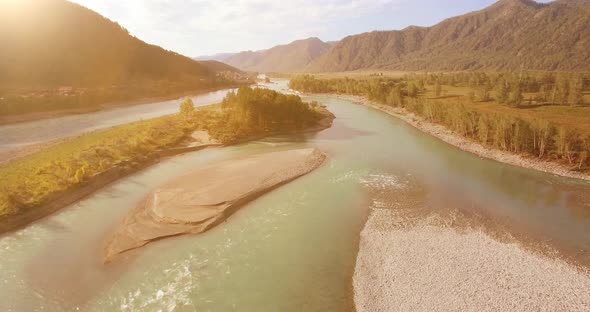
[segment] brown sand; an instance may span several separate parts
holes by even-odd
[[[145,245],[152,241],[167,237],[193,233],[202,233],[223,221],[244,204],[281,185],[295,179],[312,171],[321,165],[326,156],[317,149],[299,149],[261,154],[241,159],[228,161],[203,168],[169,183],[154,191],[135,209],[128,215],[108,242],[105,252],[105,261],[109,261],[119,254]]]
[[[421,117],[409,112],[404,109],[387,106],[374,102],[360,96],[340,95],[332,94],[332,96],[353,101],[372,108],[379,110],[402,120],[422,131],[440,139],[445,142],[466,151],[480,156],[486,158],[513,165],[545,172],[562,176],[586,180],[590,180],[590,175],[579,172],[573,171],[567,166],[559,163],[542,160],[537,158],[529,157],[505,151],[490,148],[457,134],[442,125],[430,122]]]
[[[221,144],[218,140],[214,139],[209,135],[208,131],[202,130],[196,130],[198,131],[194,131],[191,135],[191,139],[194,141],[190,144],[192,145],[205,146],[222,145]]]

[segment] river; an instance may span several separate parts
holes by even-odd
[[[180,103],[184,98],[172,100],[118,107],[90,113],[69,115],[60,117],[5,125],[0,125],[0,154],[33,145],[73,136],[87,132],[142,120],[153,118],[178,112]],[[224,89],[190,97],[196,106],[204,106],[220,102],[227,93],[236,89]]]
[[[555,249],[583,264],[588,260],[590,247],[590,184],[487,160],[459,150],[423,133],[395,118],[349,101],[325,96],[312,96],[305,99],[320,101],[336,115],[333,127],[314,134],[274,137],[230,147],[209,149],[170,158],[141,172],[123,179],[39,222],[0,238],[0,311],[346,311],[352,309],[351,281],[360,233],[369,210],[383,196],[367,190],[393,190],[403,186],[433,210],[454,210],[477,216],[495,229],[511,230],[516,238]],[[325,164],[314,172],[265,195],[244,207],[224,223],[204,234],[163,240],[126,255],[114,263],[104,266],[100,260],[102,245],[109,232],[135,204],[152,189],[198,166],[263,152],[316,146],[330,156]],[[286,80],[268,87],[286,91]],[[389,201],[396,201],[395,192],[385,192]]]

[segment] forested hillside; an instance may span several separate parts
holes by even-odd
[[[133,80],[153,80],[170,79],[170,80],[211,78],[215,75],[201,64],[178,54],[144,42],[130,35],[124,28],[92,11],[76,4],[61,0],[23,0],[21,4],[13,4],[13,0],[0,2],[0,41],[2,45],[0,52],[0,80],[3,85],[24,86],[32,85],[45,86],[66,85],[87,86],[115,84]]]
[[[575,71],[590,70],[590,0],[557,0],[544,5],[531,0],[500,0],[488,8],[468,14],[448,19],[431,27],[409,27],[400,31],[378,31],[346,37],[335,45],[330,51],[320,57],[307,67],[305,71],[324,72],[348,71],[364,69],[411,70],[442,70],[446,71],[469,70],[560,70]]]
[[[155,96],[162,96],[184,92],[203,90],[230,84],[228,80],[218,75],[215,68],[220,68],[219,64],[204,64],[154,45],[150,45],[132,36],[121,26],[82,6],[63,0],[24,0],[20,1],[0,1],[0,116],[44,111],[78,109],[103,103]],[[229,70],[224,64],[222,70]]]

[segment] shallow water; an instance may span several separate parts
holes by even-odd
[[[565,253],[570,253],[582,262],[589,257],[590,241],[590,184],[502,164],[465,153],[423,133],[392,117],[345,100],[316,96],[314,100],[324,103],[337,117],[333,127],[316,134],[272,138],[231,147],[205,150],[172,158],[116,183],[40,222],[0,238],[0,311],[247,311],[347,311],[351,305],[351,278],[358,246],[358,235],[366,219],[369,206],[378,204],[367,189],[382,189],[389,194],[387,200],[395,202],[395,190],[400,184],[415,191],[415,197],[432,209],[458,209],[506,224],[517,233],[524,233]],[[204,234],[163,240],[127,255],[115,263],[105,266],[100,263],[101,246],[109,231],[150,190],[194,168],[219,161],[268,151],[316,146],[329,155],[329,159],[317,170],[250,203],[218,227]],[[268,86],[285,91],[286,81]]]
[[[6,151],[40,143],[77,135],[82,133],[137,121],[144,119],[149,119],[178,112],[181,99],[141,104],[114,108],[91,113],[70,115],[49,119],[44,119],[28,122],[5,125],[0,125],[0,152]],[[220,102],[226,94],[235,89],[225,89],[197,95],[191,97],[196,107]]]

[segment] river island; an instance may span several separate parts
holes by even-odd
[[[327,156],[315,148],[302,149],[272,152],[224,162],[196,170],[189,174],[172,181],[150,193],[125,219],[108,242],[105,252],[105,262],[110,261],[119,254],[145,245],[152,241],[168,237],[205,232],[222,222],[243,205],[271,190],[310,172],[319,167]]]

